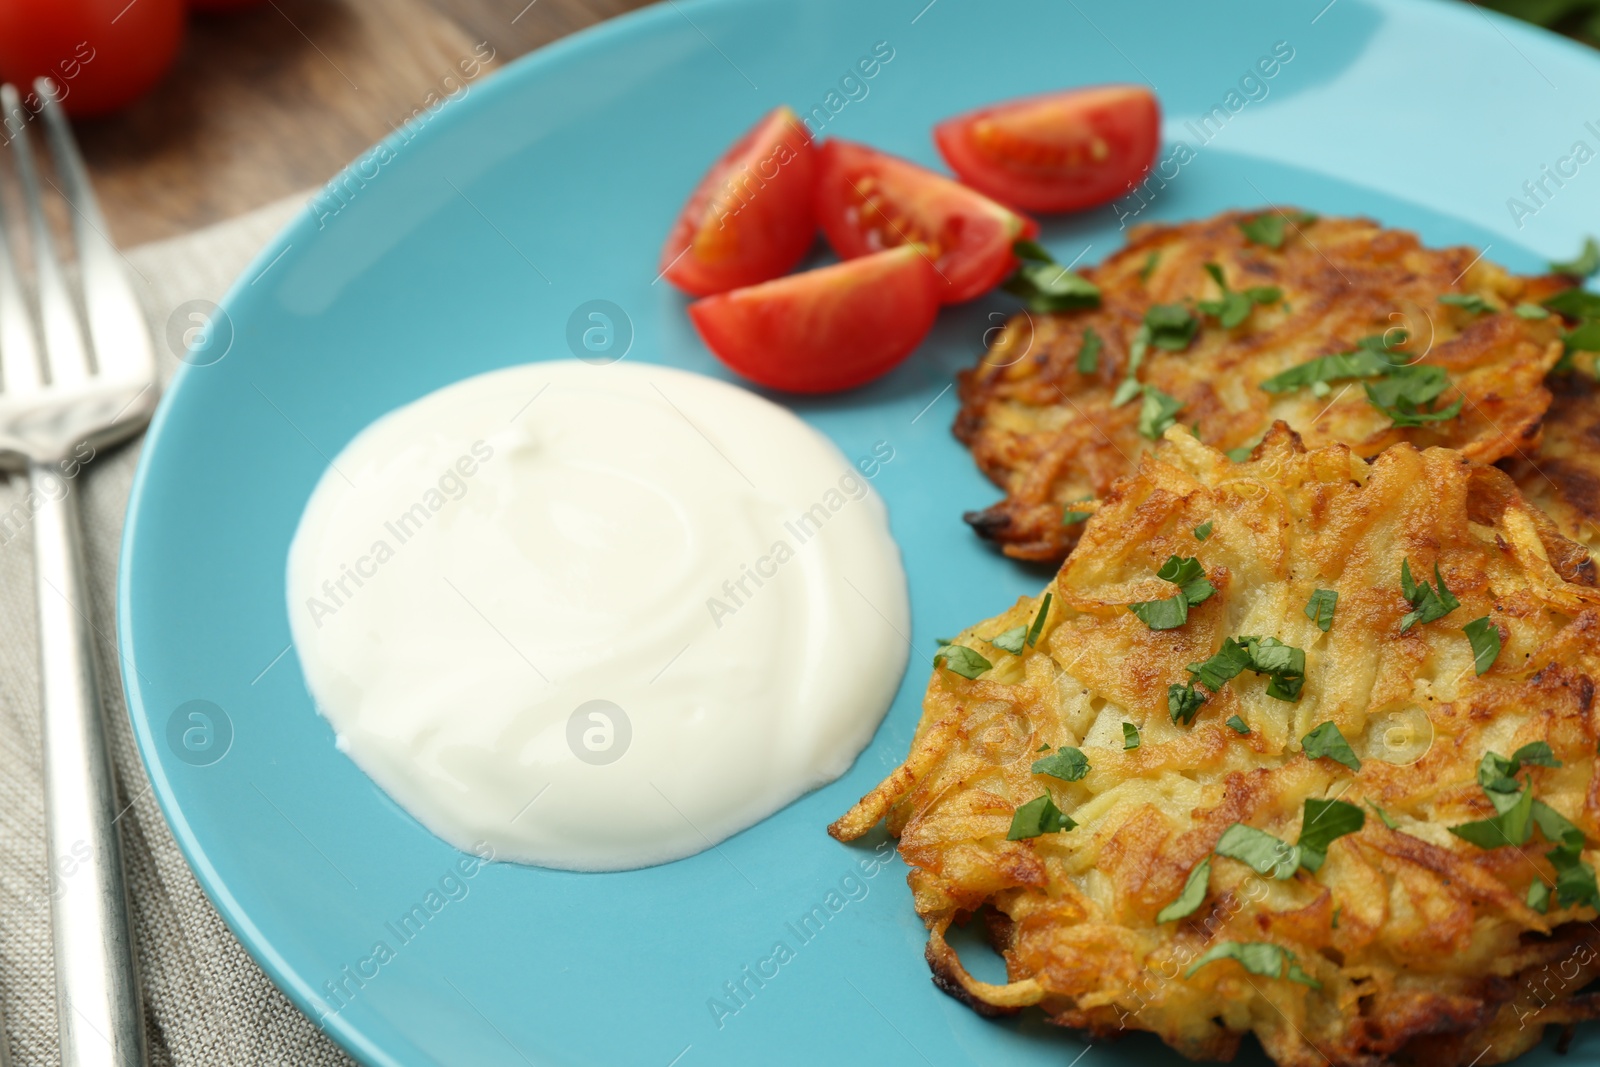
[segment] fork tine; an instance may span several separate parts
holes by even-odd
[[[121,257],[109,237],[109,229],[97,201],[53,82],[46,77],[35,80],[35,91],[44,102],[41,108],[57,171],[66,186],[63,195],[73,210],[74,236],[81,274],[91,346],[100,377],[150,379],[154,373],[154,358],[149,329]]]
[[[24,127],[11,142],[23,190],[34,259],[46,363],[52,385],[75,385],[89,380],[91,370],[82,330],[62,270],[42,207],[38,175],[34,164],[29,135]],[[0,88],[0,103],[7,115],[21,115],[21,103],[15,88],[8,84]]]
[[[9,222],[3,200],[0,200],[0,387],[14,397],[37,391],[42,382],[36,337],[31,313],[26,304],[16,260],[8,238]],[[23,134],[20,118],[7,108],[2,119],[5,140]]]

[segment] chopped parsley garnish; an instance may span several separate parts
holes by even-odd
[[[1513,795],[1493,792],[1487,793],[1497,806],[1498,814],[1491,818],[1470,822],[1449,828],[1449,832],[1483,849],[1491,849],[1507,845],[1521,846],[1531,838],[1533,794],[1530,786]],[[1510,801],[1506,807],[1500,808],[1501,798],[1506,798]]]
[[[1568,261],[1552,261],[1549,265],[1553,272],[1579,278],[1588,278],[1600,272],[1600,242],[1591,236],[1585,238],[1583,246],[1578,256]]]
[[[1366,816],[1358,806],[1336,799],[1328,800],[1309,798],[1304,802],[1304,814],[1298,843],[1301,864],[1313,873],[1319,870],[1325,860],[1329,844],[1338,838],[1363,829]]]
[[[1369,800],[1369,805],[1388,829],[1395,830],[1398,828],[1398,822],[1376,803]]]
[[[1313,593],[1304,609],[1304,614],[1317,625],[1321,631],[1326,632],[1330,630],[1337,604],[1339,595],[1336,590],[1317,589]]]
[[[1204,569],[1195,558],[1172,555],[1157,573],[1157,577],[1180,587],[1177,595],[1167,599],[1130,603],[1128,608],[1153,630],[1175,629],[1187,621],[1189,607],[1203,602],[1216,591],[1205,575]]]
[[[1489,617],[1486,616],[1468,623],[1463,629],[1470,642],[1474,657],[1475,673],[1480,676],[1487,672],[1493,665],[1501,651],[1502,643],[1500,633]]]
[[[1094,496],[1080,498],[1067,504],[1063,513],[1062,524],[1067,525],[1083,522],[1092,516],[1093,512],[1076,509],[1073,505],[1093,500]]]
[[[1283,977],[1314,989],[1321,989],[1321,984],[1299,967],[1294,954],[1278,945],[1267,942],[1238,942],[1228,941],[1216,944],[1189,966],[1183,976],[1188,979],[1204,966],[1219,960],[1230,959],[1239,963],[1248,973],[1276,979]]]
[[[1161,256],[1160,251],[1152,251],[1148,255],[1144,264],[1139,273],[1140,283],[1147,283],[1150,276],[1158,264]]]
[[[1473,314],[1481,314],[1492,313],[1498,309],[1486,301],[1479,295],[1470,293],[1447,293],[1439,296],[1438,301],[1442,304],[1459,307]]]
[[[1144,388],[1143,384],[1133,377],[1131,371],[1129,376],[1123,379],[1113,396],[1112,407],[1120,407],[1135,397],[1141,395]]]
[[[1416,427],[1432,422],[1446,421],[1458,416],[1464,404],[1465,397],[1458,397],[1455,402],[1438,410],[1431,405],[1450,384],[1445,368],[1434,365],[1413,364],[1390,369],[1378,382],[1363,384],[1369,402],[1390,418],[1394,427]]]
[[[1128,722],[1123,722],[1122,727],[1124,738],[1124,751],[1136,749],[1140,746],[1141,738],[1140,732],[1135,724]]]
[[[1298,700],[1304,680],[1305,656],[1303,649],[1285,644],[1274,637],[1240,636],[1225,639],[1220,651],[1204,662],[1189,664],[1186,669],[1194,676],[1191,686],[1197,683],[1215,693],[1246,668],[1269,677],[1267,696],[1291,702]]]
[[[1589,320],[1573,330],[1564,334],[1563,339],[1568,352],[1580,350],[1593,352],[1600,351],[1600,320]]]
[[[1006,839],[1013,841],[1037,837],[1043,834],[1067,831],[1076,827],[1076,822],[1057,808],[1048,794],[1044,794],[1016,808]]]
[[[1158,913],[1155,919],[1159,924],[1183,918],[1195,912],[1207,896],[1212,857],[1208,856],[1203,859],[1190,871],[1183,889],[1177,898]]]
[[[1243,862],[1260,874],[1280,879],[1289,879],[1300,866],[1300,850],[1271,834],[1241,823],[1234,823],[1224,831],[1214,848],[1215,854]]]
[[[1517,776],[1523,767],[1533,765],[1557,768],[1561,766],[1547,742],[1537,741],[1522,746],[1509,758],[1487,751],[1478,766],[1477,781],[1498,814],[1493,817],[1448,828],[1451,833],[1483,849],[1525,845],[1530,839],[1535,825],[1554,848],[1544,854],[1556,871],[1555,898],[1562,907],[1580,904],[1600,908],[1600,890],[1592,867],[1580,859],[1585,843],[1584,833],[1549,805],[1533,798],[1532,775],[1519,782]],[[1548,910],[1550,890],[1540,883],[1529,891],[1528,905],[1542,911]]]
[[[1520,303],[1513,308],[1514,313],[1521,318],[1531,320],[1540,320],[1549,318],[1550,312],[1541,306],[1528,303]]]
[[[1203,542],[1209,538],[1213,531],[1213,522],[1209,520],[1208,521],[1194,528],[1193,533],[1196,538]]]
[[[1021,654],[1027,629],[1026,625],[1019,625],[989,639],[989,643],[1014,655]]]
[[[1429,623],[1445,616],[1459,606],[1459,601],[1448,589],[1443,581],[1437,561],[1434,566],[1437,589],[1425,581],[1419,584],[1413,578],[1408,559],[1404,559],[1402,565],[1401,581],[1403,595],[1414,610],[1402,617],[1399,630],[1402,634],[1418,623]]]
[[[1541,879],[1530,884],[1526,900],[1527,906],[1543,915],[1548,912],[1551,893],[1548,885]]]
[[[1080,375],[1090,375],[1097,372],[1099,364],[1099,355],[1102,348],[1102,340],[1096,331],[1091,326],[1083,331],[1082,342],[1076,358],[1076,369]]]
[[[1240,228],[1250,242],[1277,250],[1283,246],[1288,224],[1292,223],[1298,227],[1317,222],[1317,216],[1303,211],[1267,213],[1239,223]]]
[[[1229,460],[1235,463],[1242,463],[1248,461],[1251,457],[1254,450],[1254,446],[1241,446],[1237,448],[1226,450],[1225,454]]]
[[[1302,750],[1308,759],[1328,758],[1340,763],[1355,771],[1360,771],[1361,761],[1336,725],[1330,720],[1320,724],[1302,738]]]
[[[1027,633],[1026,642],[1029,647],[1035,646],[1045,624],[1054,593],[1046,592],[1041,601],[1039,610]]]
[[[1204,704],[1206,699],[1205,694],[1199,691],[1192,682],[1187,684],[1171,684],[1168,688],[1168,704],[1170,717],[1174,723],[1189,724]]]
[[[1148,330],[1148,343],[1168,351],[1182,351],[1188,348],[1199,328],[1200,322],[1186,306],[1179,304],[1155,304],[1148,309],[1144,318],[1144,325]]]
[[[1236,714],[1227,719],[1225,724],[1241,735],[1248,735],[1250,732],[1250,728],[1246,722]]]
[[[1394,372],[1401,362],[1393,356],[1408,339],[1406,331],[1394,328],[1384,334],[1372,335],[1357,340],[1355,350],[1326,355],[1292,367],[1262,382],[1260,388],[1275,393],[1310,387],[1316,395],[1325,395],[1329,390],[1327,383],[1341,379],[1378,377]]]
[[[1063,746],[1050,756],[1032,763],[1031,769],[1033,774],[1043,774],[1070,782],[1081,780],[1089,773],[1091,766],[1085,754],[1077,747]]]
[[[1204,268],[1221,290],[1221,299],[1197,301],[1197,307],[1204,313],[1218,319],[1220,325],[1230,329],[1242,324],[1249,316],[1255,305],[1276,303],[1282,299],[1282,290],[1275,286],[1258,286],[1239,291],[1231,290],[1226,281],[1222,268],[1217,263],[1205,263]]]
[[[957,674],[970,679],[975,679],[985,672],[992,669],[992,663],[980,654],[964,645],[951,644],[939,649],[933,660],[935,667],[943,666]]]
[[[1176,423],[1176,416],[1183,406],[1182,401],[1164,393],[1150,385],[1143,386],[1144,398],[1138,421],[1138,430],[1140,434],[1152,440],[1159,440],[1166,430]]]
[[[1579,320],[1600,317],[1600,294],[1576,288],[1561,292],[1545,300],[1543,306],[1572,319]]]
[[[1046,249],[1032,240],[1020,240],[1013,243],[1013,251],[1022,262],[1002,286],[1007,292],[1021,297],[1029,310],[1045,313],[1099,307],[1101,295],[1099,288],[1086,278],[1060,265]]]

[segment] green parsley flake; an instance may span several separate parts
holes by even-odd
[[[1585,238],[1581,252],[1574,259],[1567,261],[1552,261],[1549,265],[1553,272],[1579,278],[1588,278],[1600,272],[1600,242],[1591,236]]]
[[[1142,395],[1144,388],[1143,384],[1133,377],[1131,374],[1121,382],[1113,396],[1112,407],[1121,407],[1135,397]]]
[[[1409,567],[1409,559],[1404,559],[1402,563],[1401,583],[1403,595],[1413,610],[1401,618],[1400,633],[1406,633],[1413,625],[1433,622],[1459,607],[1459,601],[1448,589],[1443,581],[1437,561],[1434,566],[1437,590],[1426,582],[1416,583]]]
[[[943,666],[957,674],[970,679],[975,679],[985,672],[992,669],[992,663],[980,654],[964,645],[950,644],[940,649],[936,654],[933,661],[935,667]]]
[[[1269,304],[1279,302],[1282,298],[1282,290],[1274,286],[1252,287],[1242,291],[1230,290],[1222,269],[1217,263],[1205,263],[1204,268],[1219,287],[1221,294],[1220,299],[1196,301],[1200,311],[1217,319],[1224,328],[1232,329],[1242,324],[1257,304]]]
[[[1188,348],[1199,328],[1200,322],[1187,307],[1181,304],[1159,304],[1150,306],[1144,317],[1144,325],[1148,331],[1148,343],[1169,351],[1182,351]]]
[[[1147,283],[1150,276],[1159,262],[1161,254],[1160,251],[1152,251],[1148,255],[1144,264],[1139,273],[1140,283]]]
[[[1189,664],[1186,669],[1194,676],[1194,681],[1215,693],[1245,669],[1270,677],[1266,695],[1290,702],[1298,700],[1304,680],[1305,655],[1302,649],[1287,645],[1273,637],[1242,636],[1226,639],[1218,653],[1202,663]]]
[[[1048,794],[1044,794],[1016,808],[1007,839],[1013,841],[1034,838],[1044,834],[1068,831],[1076,827],[1076,822],[1057,808]]]
[[[1526,899],[1527,906],[1543,915],[1548,912],[1551,894],[1549,886],[1541,879],[1530,884]]]
[[[1439,295],[1438,299],[1441,304],[1459,307],[1473,314],[1481,314],[1492,313],[1498,309],[1486,301],[1479,295],[1470,293],[1448,293]]]
[[[1205,575],[1204,569],[1195,558],[1172,555],[1157,573],[1157,577],[1177,585],[1180,589],[1176,596],[1160,600],[1130,603],[1129,608],[1152,630],[1174,629],[1186,623],[1189,608],[1206,600],[1216,591]]]
[[[1338,600],[1339,594],[1336,590],[1316,589],[1304,609],[1304,614],[1316,624],[1321,631],[1326,632],[1330,630]]]
[[[1213,522],[1209,520],[1208,521],[1194,528],[1193,533],[1196,538],[1203,542],[1209,538],[1213,531]]]
[[[1215,854],[1243,862],[1259,874],[1281,879],[1289,879],[1300,866],[1300,850],[1271,834],[1241,823],[1234,823],[1224,831],[1213,850]]]
[[[1046,592],[1041,601],[1039,610],[1027,634],[1026,642],[1029,647],[1035,646],[1045,624],[1054,593]]]
[[[1530,786],[1516,794],[1509,805],[1492,818],[1479,820],[1448,828],[1450,833],[1486,850],[1508,845],[1521,846],[1531,838],[1533,793]]]
[[[989,643],[1014,655],[1018,655],[1022,652],[1027,629],[1026,625],[1019,625],[989,639]]]
[[[1379,377],[1394,372],[1404,359],[1394,356],[1408,340],[1407,331],[1396,328],[1381,334],[1364,337],[1357,341],[1354,350],[1326,355],[1292,367],[1262,382],[1260,387],[1265,391],[1277,393],[1308,387],[1322,387],[1325,394],[1327,383],[1343,379]]]
[[[1573,320],[1590,319],[1600,317],[1600,294],[1594,293],[1578,288],[1573,288],[1557,294],[1543,301],[1543,306]]]
[[[1159,912],[1156,917],[1158,923],[1173,921],[1189,916],[1196,911],[1203,902],[1207,894],[1211,867],[1211,857],[1207,856],[1190,871],[1183,889],[1177,898]]]
[[[1007,291],[1022,298],[1029,310],[1044,313],[1099,307],[1101,296],[1099,288],[1086,278],[1061,266],[1045,248],[1030,240],[1019,240],[1013,244],[1013,252],[1023,261],[1001,287]]]
[[[1381,380],[1363,386],[1370,403],[1390,418],[1394,427],[1415,427],[1456,418],[1464,406],[1464,396],[1444,408],[1436,409],[1430,406],[1450,384],[1445,368],[1434,365],[1413,364],[1392,368]]]
[[[1238,714],[1231,716],[1225,724],[1241,735],[1248,735],[1250,732],[1250,727]]]
[[[1230,941],[1217,943],[1184,971],[1184,978],[1188,979],[1205,966],[1219,960],[1229,959],[1239,963],[1248,973],[1275,979],[1284,977],[1314,989],[1321,989],[1321,984],[1299,967],[1294,954],[1278,945],[1266,942],[1237,942]]]
[[[1577,328],[1563,335],[1563,340],[1569,355],[1573,351],[1580,351],[1600,352],[1600,320],[1589,320]]]
[[[1254,446],[1241,446],[1237,448],[1226,450],[1225,454],[1229,460],[1235,463],[1243,463],[1248,461],[1251,457],[1254,450]]]
[[[1304,753],[1308,759],[1327,758],[1332,759],[1356,771],[1360,771],[1361,761],[1338,728],[1331,720],[1320,724],[1302,738],[1301,742]]]
[[[1301,864],[1314,873],[1319,870],[1325,860],[1328,847],[1337,838],[1357,832],[1364,827],[1365,813],[1356,805],[1336,799],[1328,800],[1309,798],[1304,802],[1304,812],[1298,844],[1301,854]]]
[[[1173,683],[1168,689],[1168,701],[1169,713],[1173,722],[1187,725],[1191,722],[1205,702],[1206,696],[1191,683],[1186,685]]]
[[[1152,440],[1159,440],[1168,428],[1176,422],[1176,416],[1183,406],[1183,402],[1149,385],[1143,386],[1144,398],[1138,421],[1138,430],[1140,434]]]
[[[1089,773],[1091,766],[1085,754],[1078,748],[1064,745],[1053,754],[1043,759],[1033,762],[1031,769],[1033,774],[1043,774],[1070,782],[1081,780]]]
[[[1135,724],[1128,722],[1123,722],[1122,727],[1124,738],[1124,751],[1136,749],[1140,746],[1141,740],[1140,732]]]
[[[1076,358],[1076,369],[1080,375],[1091,375],[1097,372],[1099,364],[1099,357],[1102,347],[1102,340],[1096,331],[1091,326],[1083,331],[1082,342]]]
[[[1549,318],[1550,312],[1541,306],[1527,303],[1520,303],[1513,308],[1514,313],[1521,318],[1531,320],[1542,320]]]
[[[1502,641],[1499,630],[1487,616],[1468,623],[1462,630],[1469,639],[1474,656],[1475,673],[1480,676],[1487,672],[1493,665],[1501,651]]]
[[[1369,805],[1388,829],[1393,830],[1398,829],[1398,822],[1383,809],[1374,802],[1369,801]]]
[[[1258,215],[1257,217],[1239,222],[1239,227],[1250,242],[1276,250],[1281,249],[1285,239],[1288,226],[1292,223],[1296,228],[1317,222],[1317,216],[1303,211],[1278,212]]]

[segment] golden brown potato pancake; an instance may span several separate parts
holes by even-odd
[[[1551,516],[1565,536],[1586,546],[1594,558],[1600,562],[1600,387],[1591,375],[1582,371],[1550,375],[1546,382],[1554,398],[1545,418],[1542,444],[1536,453],[1511,457],[1501,463],[1515,478],[1524,496]]]
[[[1600,1016],[1600,998],[1581,990],[1600,974],[1600,936],[1592,892],[1564,901],[1546,815],[1522,845],[1481,846],[1450,832],[1499,811],[1477,776],[1486,754],[1527,756],[1510,785],[1574,825],[1561,868],[1592,887],[1600,788],[1596,774],[1595,678],[1600,669],[1600,598],[1588,556],[1519,495],[1508,475],[1452,450],[1395,444],[1368,463],[1342,444],[1309,451],[1281,424],[1240,464],[1176,429],[1100,502],[1079,543],[1046,590],[1052,597],[1035,646],[1018,639],[1043,602],[1028,598],[956,639],[993,666],[934,669],[908,760],[829,829],[851,841],[885,818],[908,865],[915,907],[930,931],[926,954],[939,986],[987,1015],[1039,1007],[1051,1022],[1104,1037],[1146,1029],[1191,1059],[1229,1059],[1250,1032],[1282,1067],[1499,1064],[1537,1043],[1545,1027]],[[1188,725],[1174,721],[1168,691],[1236,636],[1273,637],[1305,652],[1298,700],[1272,697],[1273,678],[1245,670],[1210,694]],[[1364,813],[1363,825],[1323,845],[1323,861],[1271,873],[1216,851],[1236,823],[1290,843],[1308,840],[1307,803],[1333,799]],[[1196,557],[1213,589],[1175,629],[1153,630],[1128,605],[1172,598],[1178,587],[1156,575],[1169,556]],[[945,940],[947,928],[980,913],[1009,973],[1004,985],[975,980]],[[1419,581],[1441,579],[1458,606],[1406,626],[1405,562]],[[1077,827],[1011,841],[1019,809],[1045,795]],[[1032,763],[1076,746],[1089,766],[1078,781],[1032,771]],[[1307,735],[1338,729],[1360,768],[1307,752]],[[1187,914],[1161,921],[1207,857],[1211,865]],[[1339,594],[1326,632],[1304,610],[1319,588]],[[1465,629],[1485,617],[1501,644],[1488,664]],[[1249,955],[1255,969],[1229,957],[1199,965],[1211,950]]]
[[[969,446],[981,470],[1007,493],[1003,501],[966,517],[976,530],[1018,558],[1055,561],[1066,555],[1083,526],[1062,521],[1071,501],[1101,496],[1117,478],[1129,474],[1155,442],[1139,432],[1140,398],[1113,405],[1138,330],[1151,306],[1215,301],[1222,294],[1204,266],[1215,262],[1232,290],[1277,286],[1283,300],[1261,304],[1230,330],[1208,315],[1185,351],[1150,347],[1135,377],[1181,402],[1177,424],[1196,427],[1201,441],[1225,451],[1254,445],[1275,420],[1285,420],[1313,448],[1339,440],[1367,458],[1398,442],[1453,447],[1484,463],[1535,449],[1549,396],[1542,379],[1561,354],[1559,318],[1525,319],[1510,309],[1571,287],[1570,279],[1512,276],[1468,246],[1435,250],[1422,247],[1415,235],[1363,219],[1328,218],[1286,224],[1280,249],[1250,242],[1241,226],[1264,213],[1231,212],[1202,221],[1134,228],[1126,247],[1084,274],[1100,288],[1102,300],[1096,309],[1049,314],[1023,313],[1008,324],[976,367],[961,373],[956,435]],[[1260,382],[1319,356],[1350,351],[1365,337],[1401,338],[1405,360],[1444,367],[1451,382],[1436,407],[1465,398],[1459,417],[1401,429],[1369,402],[1361,380],[1335,380],[1328,390],[1263,391]],[[1101,343],[1091,371],[1079,368],[1088,329]],[[1489,311],[1439,302],[1445,294],[1480,298]]]

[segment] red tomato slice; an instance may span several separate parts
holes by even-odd
[[[942,122],[935,128],[935,139],[945,160],[964,182],[1001,201],[1029,211],[1056,212],[1077,210],[1110,201],[1142,178],[1155,159],[1160,142],[1160,107],[1154,95],[1142,86],[1119,85],[1073,90],[1026,98],[981,109]]]
[[[921,248],[904,246],[697,301],[687,308],[703,340],[726,365],[757,384],[795,393],[826,393],[854,387],[880,377],[902,361],[929,332],[936,316],[943,284]]]
[[[816,231],[812,203],[818,156],[805,127],[790,107],[777,107],[733,145],[700,181],[668,236],[661,257],[661,274],[681,289],[695,295],[709,295],[770,280],[792,269],[813,245]]]
[[[941,302],[947,304],[969,300],[997,286],[1017,265],[1011,250],[1014,240],[1037,234],[1037,224],[955,181],[904,160],[855,143],[831,139],[820,148],[820,174],[817,186],[817,217],[830,244],[840,256],[847,259],[906,244],[917,243],[927,248],[936,268]]]

